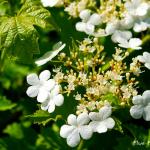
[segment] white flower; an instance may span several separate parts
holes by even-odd
[[[114,127],[115,123],[115,122],[110,116],[112,112],[111,108],[112,107],[108,105],[107,107],[107,105],[103,107],[98,111],[100,112],[93,112],[89,113],[89,116],[92,121],[89,125],[90,125],[94,132],[102,133],[107,132],[108,129],[112,129]]]
[[[142,57],[142,55],[140,55],[136,58],[141,62],[144,63],[145,67],[149,69],[150,69],[150,53],[146,52],[144,52]]]
[[[86,9],[82,11],[81,11],[79,15],[79,16],[82,20],[83,22],[87,22],[91,15],[91,11],[87,9]]]
[[[121,21],[120,19],[120,23],[121,27],[125,29],[129,29],[133,27],[135,21],[134,16],[133,18],[130,14],[126,13],[125,15],[124,13],[124,17]]]
[[[132,37],[132,33],[129,31],[125,31],[117,30],[115,31],[114,32],[114,33],[111,38],[113,42],[118,43],[119,46],[125,48],[138,49],[136,50],[141,49],[140,44],[141,46],[142,42],[139,38],[130,38]]]
[[[120,41],[118,45],[121,47],[126,48],[137,49],[135,50],[143,49],[139,46],[143,43],[142,42],[139,38],[132,38],[128,40],[124,40]]]
[[[57,43],[53,46],[52,51],[50,51],[46,53],[41,57],[34,62],[39,66],[43,65],[54,58],[61,50],[63,50],[66,45],[67,44],[62,44],[62,42],[59,42]]]
[[[146,15],[148,11],[149,7],[149,4],[145,2],[144,2],[141,0],[131,0],[131,2],[127,2],[126,1],[125,6],[129,14],[133,16],[141,16],[139,17]]]
[[[144,92],[142,96],[140,95],[134,96],[132,100],[132,101],[134,105],[134,106],[131,107],[130,112],[131,116],[135,119],[140,119],[143,115],[144,120],[146,121],[150,121],[150,90],[148,90]]]
[[[82,11],[81,10],[79,17],[80,15],[80,17],[82,20],[82,22],[78,22],[76,25],[76,30],[81,32],[85,32],[86,34],[93,35],[95,30],[95,26],[99,25],[101,22],[101,16],[99,14],[95,13],[91,15],[91,11],[87,9],[86,9]]]
[[[63,125],[60,130],[60,133],[61,137],[66,138],[67,138],[67,144],[72,147],[74,147],[78,145],[80,141],[80,136],[84,139],[90,139],[93,133],[91,127],[88,125],[87,124],[89,123],[90,119],[87,113],[84,113],[80,114],[77,118],[75,115],[71,114],[68,117],[67,121],[69,125]]]
[[[118,29],[120,25],[119,26],[119,22],[120,21],[116,20],[113,22],[108,22],[105,29],[106,34],[109,35],[113,34],[117,29],[118,31]]]
[[[125,41],[130,39],[132,37],[132,33],[130,31],[126,31],[116,30],[112,36],[111,38],[113,42],[118,43],[120,43],[120,41],[124,41],[125,39]]]
[[[27,82],[30,86],[31,85],[27,90],[26,92],[29,97],[36,97],[37,95],[37,101],[40,102],[44,102],[48,97],[50,90],[53,89],[54,85],[55,87],[55,81],[53,79],[49,79],[51,74],[50,73],[48,70],[44,70],[44,71],[40,73],[39,78],[38,77],[35,73],[29,74],[27,77]]]
[[[149,27],[150,29],[150,20],[146,19],[148,20],[145,20],[141,21],[141,20],[136,22],[134,25],[133,30],[136,32],[141,32],[147,30]]]
[[[53,7],[57,5],[59,5],[59,2],[61,5],[62,1],[61,3],[62,0],[41,0],[41,4],[42,3],[44,7]]]
[[[47,109],[49,113],[50,113],[54,112],[55,108],[55,106],[61,106],[63,104],[64,100],[64,98],[62,94],[58,94],[60,93],[60,86],[59,85],[55,85],[55,86],[51,91],[49,95],[49,96],[46,101],[44,101],[41,105],[41,109],[46,111]]]

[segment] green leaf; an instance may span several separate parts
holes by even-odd
[[[23,139],[24,136],[21,125],[16,123],[14,123],[12,124],[7,126],[5,130],[4,129],[4,133],[6,133],[15,138],[19,139]]]
[[[4,140],[2,139],[0,139],[0,150],[7,150],[7,146]]]
[[[10,101],[3,97],[0,97],[0,111],[4,111],[9,110],[16,106],[16,104],[11,102],[12,101]]]
[[[49,24],[53,23],[51,15],[49,11],[42,6],[40,1],[38,0],[26,0],[25,4],[23,6],[19,12],[18,15],[24,16],[28,17],[29,20],[30,18],[33,24],[41,27],[44,28]],[[49,22],[50,21],[52,22]]]
[[[20,60],[24,62],[28,63],[32,62],[33,54],[39,54],[39,49],[38,40],[39,38],[38,33],[36,30],[35,25],[40,27],[45,28],[47,24],[48,18],[52,17],[48,11],[49,10],[44,9],[41,5],[39,1],[32,1],[32,2],[27,0],[25,4],[22,7],[20,11],[16,16],[8,18],[4,17],[2,22],[0,26],[0,42],[1,58],[4,59],[6,55],[7,56],[12,58],[12,57],[16,60]]]
[[[62,116],[58,115],[57,115],[55,119],[53,118],[51,118],[51,114],[46,111],[41,110],[37,110],[34,114],[26,116],[28,118],[36,124],[37,123],[38,124],[42,124],[44,127],[49,121],[53,120],[55,121]]]
[[[77,102],[73,97],[73,94],[69,94],[71,95],[69,96],[64,95],[64,98],[65,100],[63,105],[59,107],[56,107],[55,111],[52,113],[48,113],[48,111],[38,110],[33,114],[31,115],[25,116],[27,117],[35,123],[44,125],[45,126],[48,122],[52,121],[50,120],[57,121],[59,119],[67,120],[67,118],[69,115],[69,114],[73,113],[71,114],[75,114],[75,113]],[[40,107],[39,109],[41,109]]]

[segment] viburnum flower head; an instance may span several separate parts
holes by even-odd
[[[144,52],[143,55],[139,55],[137,58],[140,62],[144,63],[145,67],[149,69],[150,69],[150,53],[146,52]]]
[[[62,94],[60,94],[60,87],[57,83],[51,91],[46,101],[44,101],[41,105],[41,109],[46,111],[47,109],[49,113],[50,113],[54,112],[55,108],[55,106],[61,106],[63,104],[64,100],[64,98]]]
[[[108,129],[112,129],[115,125],[115,121],[110,117],[112,112],[112,110],[111,106],[107,105],[109,106],[105,105],[107,106],[103,106],[99,111],[100,112],[90,112],[89,115],[90,119],[92,120],[89,125],[90,125],[94,133],[95,132],[102,133],[107,132]]]
[[[72,114],[69,115],[67,120],[68,124],[69,125],[63,125],[60,130],[60,133],[61,137],[62,137],[67,139],[67,144],[72,147],[74,147],[78,145],[80,141],[80,135],[83,139],[87,139],[86,140],[91,138],[93,133],[92,128],[88,125],[87,124],[89,123],[90,119],[87,113],[83,113],[78,116],[76,116]]]
[[[26,92],[29,97],[37,97],[37,101],[42,103],[43,102],[48,98],[49,94],[50,91],[54,88],[55,84],[56,84],[54,79],[50,79],[50,75],[51,75],[50,71],[46,70],[45,70],[41,72],[38,78],[37,74],[33,73],[28,75],[27,78],[27,82],[30,86],[31,85],[27,90]]]
[[[146,121],[150,121],[150,90],[148,90],[144,92],[143,95],[138,95],[133,97],[132,101],[134,105],[134,106],[131,107],[130,112],[131,116],[135,119],[140,119],[143,115],[144,120]]]

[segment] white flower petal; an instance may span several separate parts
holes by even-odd
[[[53,100],[56,106],[61,106],[63,104],[64,100],[64,98],[62,94],[59,94],[53,98]]]
[[[44,82],[44,83],[42,87],[46,89],[44,90],[50,91],[55,87],[56,83],[54,79],[49,79],[48,81]]]
[[[141,21],[139,22],[134,24],[133,30],[136,32],[141,32],[147,30],[148,26],[147,23]]]
[[[80,125],[84,125],[88,123],[89,123],[90,119],[87,113],[84,113],[80,114],[77,118],[77,124]]]
[[[74,129],[75,129],[75,127],[67,125],[63,125],[60,130],[60,136],[64,138],[66,138],[70,135],[68,134],[71,134]]]
[[[84,32],[86,27],[86,23],[81,22],[77,22],[79,23],[76,23],[76,30],[82,32]]]
[[[77,129],[74,129],[70,135],[69,133],[69,136],[67,138],[67,144],[72,147],[74,147],[78,145],[80,141],[80,137],[79,133]]]
[[[91,15],[88,21],[89,24],[95,25],[99,25],[101,22],[101,16],[99,14],[95,13]]]
[[[95,112],[91,112],[90,111],[89,116],[92,121],[99,121],[101,118],[100,114]]]
[[[103,107],[99,110],[99,113],[102,120],[103,120],[107,118],[111,115],[112,111],[112,110],[111,106],[105,106]]]
[[[129,31],[124,31],[116,30],[114,34],[113,34],[111,38],[113,42],[118,43],[122,43],[122,41],[127,40],[128,40],[132,37],[132,33]]]
[[[67,44],[62,44],[62,42],[59,42],[53,46],[53,50],[46,53],[41,57],[34,62],[39,66],[43,65],[49,61],[51,61],[54,57],[58,55],[58,54],[66,45]]]
[[[93,131],[93,132],[97,132],[97,126],[99,125],[99,121],[91,121],[89,124],[89,125]]]
[[[50,77],[51,74],[49,70],[45,70],[41,72],[39,76],[39,79],[42,81],[47,81]]]
[[[39,84],[39,80],[37,75],[34,73],[30,74],[27,76],[27,83],[30,85],[35,85]]]
[[[143,102],[143,97],[140,95],[136,95],[138,96],[134,96],[132,100],[133,104],[137,105],[138,104],[142,104]]]
[[[128,29],[132,28],[134,24],[134,20],[133,16],[132,16],[128,14],[126,14],[124,18],[121,20],[120,19],[121,27],[124,29]]]
[[[108,34],[109,35],[115,32],[118,26],[118,22],[114,22],[116,23],[107,23],[107,25],[105,29],[107,35]]]
[[[59,51],[63,49],[65,49],[63,48],[67,45],[65,44],[63,44],[61,40],[60,42],[56,43],[53,47],[53,50],[59,50]]]
[[[103,133],[107,132],[107,128],[104,122],[100,122],[97,127],[96,130],[98,133]]]
[[[37,101],[42,103],[47,100],[48,96],[49,96],[49,92],[44,89],[45,88],[40,88],[39,91],[37,98]]]
[[[44,56],[41,57],[36,60],[35,63],[37,66],[41,66],[45,64],[49,61],[49,57],[45,55],[48,55],[49,55],[49,52],[45,53],[47,54],[44,54]]]
[[[54,112],[55,108],[55,105],[53,101],[51,100],[50,99],[48,106],[49,104],[48,112],[50,113]]]
[[[146,63],[150,63],[150,53],[146,52],[144,52],[143,55],[144,59]]]
[[[94,25],[87,23],[85,27],[85,30],[86,34],[92,35],[94,33],[95,27]]]
[[[115,121],[111,118],[107,118],[107,119],[103,121],[108,129],[112,129],[115,125]]]
[[[79,17],[84,21],[82,22],[87,22],[90,16],[91,12],[90,10],[86,9],[84,10],[82,10],[79,15]]]
[[[117,45],[124,48],[130,48],[129,42],[128,41],[124,41],[124,43],[123,41]]]
[[[48,110],[49,106],[49,100],[46,101],[41,104],[41,109],[45,111]]]
[[[27,90],[26,92],[29,97],[36,97],[38,94],[39,90],[37,86],[30,86]]]
[[[81,126],[79,129],[80,134],[83,139],[87,139],[86,140],[91,138],[93,133],[92,128],[88,125],[84,125],[86,126]]]
[[[150,104],[148,105],[144,108],[143,117],[145,121],[150,121]]]
[[[146,90],[143,94],[142,96],[143,98],[143,104],[146,105],[149,103],[150,103],[150,90]]]
[[[142,43],[142,41],[138,38],[132,38],[129,40],[129,44],[130,48],[134,49],[138,49],[137,50],[142,48],[140,47],[139,47]]]
[[[52,89],[51,93],[51,97],[53,97],[59,94],[60,90],[60,87],[57,83],[57,85],[55,85],[53,89],[51,88]]]
[[[77,119],[75,115],[74,114],[70,114],[67,119],[68,124],[73,125],[77,125]]]
[[[147,14],[149,7],[148,3],[144,2],[146,3],[141,3],[137,9],[136,10],[136,15],[141,16],[143,16]]]
[[[146,63],[144,64],[146,68],[150,69],[150,63]]]
[[[58,2],[60,0],[41,0],[42,3],[44,7],[51,7],[55,6]]]
[[[130,112],[131,116],[135,119],[140,119],[142,117],[143,111],[143,106],[141,105],[135,105],[131,107]]]
[[[145,58],[141,55],[140,54],[137,58],[140,62],[144,63],[145,62]]]

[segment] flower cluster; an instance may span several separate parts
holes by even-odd
[[[95,132],[102,133],[107,132],[108,129],[112,129],[115,125],[115,121],[110,117],[111,113],[112,113],[111,106],[107,105],[109,106],[105,105],[107,106],[103,106],[99,111],[100,112],[90,112],[89,114],[85,113],[79,114],[81,115],[76,116],[72,114],[69,115],[67,120],[68,124],[69,125],[63,125],[60,130],[60,134],[62,137],[67,139],[67,144],[72,147],[74,147],[78,145],[80,141],[80,136],[84,139],[86,140],[91,138],[94,131]]]
[[[87,34],[92,35],[94,35],[95,30],[95,26],[100,24],[101,20],[101,18],[99,14],[95,13],[91,15],[91,14],[90,10],[84,10],[80,12],[80,17],[82,20],[82,22],[78,22],[76,25],[76,29],[79,31],[84,32]]]
[[[27,92],[26,92],[29,97],[37,97],[37,101],[41,103],[41,109],[44,110],[48,110],[49,113],[53,112],[55,109],[55,105],[57,106],[61,106],[63,104],[64,98],[62,94],[60,94],[60,86],[56,83],[54,79],[49,79],[50,77],[50,72],[48,70],[44,70],[46,71],[41,72],[39,76],[39,79],[37,75],[33,73],[28,75],[27,78],[27,83],[31,85],[27,90]]]
[[[131,107],[130,112],[130,113],[133,118],[138,119],[142,117],[143,115],[144,120],[149,121],[150,121],[150,90],[148,90],[144,92],[142,96],[140,95],[134,96],[132,101],[134,105],[134,106]]]
[[[143,52],[143,55],[135,56],[133,59],[130,54],[142,49],[144,41],[139,33],[150,28],[150,21],[149,17],[150,11],[150,2],[143,0],[128,0],[124,1],[116,0],[112,0],[100,1],[100,5],[93,0],[85,0],[73,1],[67,0],[63,1],[55,0],[57,1],[50,0],[52,1],[40,0],[45,7],[61,6],[65,8],[64,10],[68,12],[71,17],[79,17],[80,21],[75,24],[76,30],[85,33],[89,36],[78,42],[74,41],[67,52],[62,51],[66,45],[60,42],[53,46],[52,50],[48,52],[34,62],[38,67],[49,62],[53,63],[57,62],[57,66],[52,71],[52,79],[50,79],[51,73],[47,70],[41,72],[39,77],[34,73],[27,75],[27,82],[30,86],[27,90],[27,95],[30,97],[37,97],[37,101],[41,103],[41,109],[50,113],[54,112],[56,106],[61,106],[63,103],[66,97],[69,97],[69,105],[75,101],[76,105],[72,108],[74,108],[73,112],[69,112],[67,123],[61,127],[60,132],[61,137],[66,138],[68,146],[74,147],[78,145],[81,138],[87,140],[91,138],[94,132],[101,133],[107,132],[107,131],[115,126],[115,121],[111,116],[112,112],[117,110],[119,108],[130,107],[130,114],[134,119],[138,119],[143,116],[144,120],[150,121],[150,113],[149,109],[150,105],[150,91],[146,90],[143,95],[139,95],[138,92],[139,85],[138,77],[144,72],[142,67],[143,63],[146,68],[150,69],[150,52]],[[115,50],[109,54],[110,51],[103,39],[107,39],[113,42],[112,45],[117,46],[111,49]],[[138,34],[138,38],[134,36]],[[53,61],[54,57],[57,61]]]
[[[104,2],[102,1],[99,8],[95,12],[89,9],[88,8],[87,10],[88,6],[79,13],[79,16],[82,20],[82,22],[78,22],[76,25],[76,29],[79,31],[84,32],[89,35],[95,36],[96,37],[107,36],[112,35],[112,41],[116,43],[119,43],[119,46],[125,48],[137,49],[141,49],[141,47],[139,47],[142,43],[140,39],[138,38],[132,38],[132,34],[129,30],[132,28],[134,32],[141,32],[147,30],[150,26],[150,20],[148,16],[149,16],[150,10],[150,3],[143,0],[130,0],[132,1],[127,0],[124,4],[119,1],[108,1]],[[92,6],[96,8],[96,5]],[[105,28],[102,27],[105,26]]]

